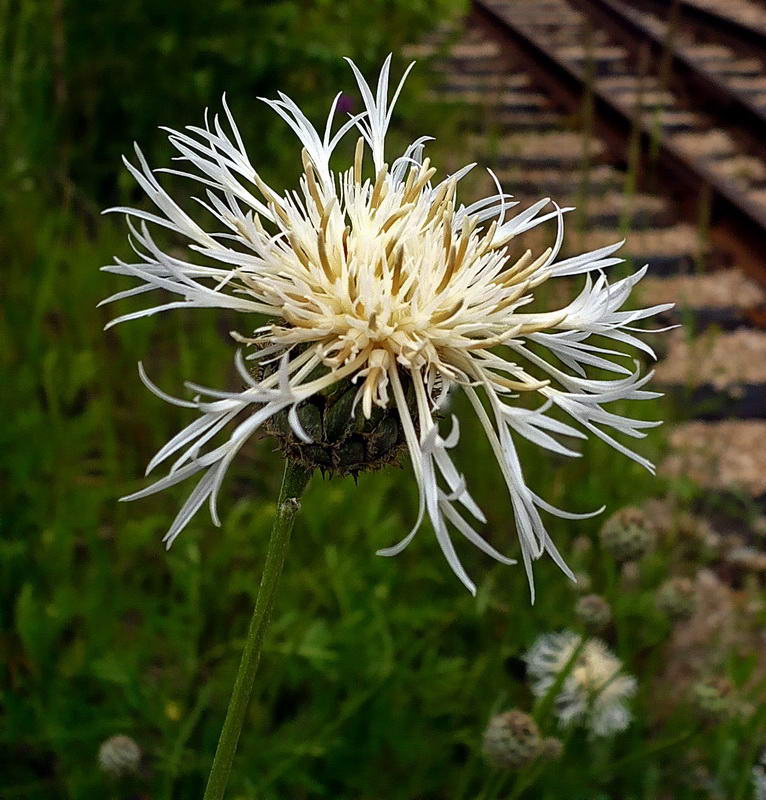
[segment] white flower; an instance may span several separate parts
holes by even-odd
[[[754,800],[766,800],[766,750],[761,755],[758,764],[752,768],[752,780]]]
[[[659,396],[643,389],[649,378],[617,361],[625,353],[590,342],[593,335],[654,354],[634,333],[633,324],[668,307],[620,311],[645,268],[610,285],[603,271],[619,262],[617,244],[559,261],[565,210],[545,199],[510,217],[515,202],[501,192],[466,207],[457,200],[457,187],[473,163],[436,183],[420,137],[400,157],[386,161],[385,136],[404,77],[388,101],[389,55],[374,91],[350,61],[366,109],[332,131],[336,98],[323,131],[319,133],[289,97],[265,101],[287,122],[303,146],[299,189],[280,193],[265,183],[252,164],[224,97],[225,119],[205,117],[205,126],[169,131],[169,140],[189,170],[158,170],[182,175],[200,184],[205,196],[195,199],[217,222],[213,233],[202,228],[163,188],[136,146],[137,166],[124,163],[158,209],[158,214],[132,208],[109,209],[127,214],[137,259],[104,267],[107,271],[140,279],[139,285],[110,297],[109,301],[160,290],[177,297],[115,319],[112,324],[176,308],[220,307],[252,315],[247,336],[235,334],[237,341],[253,348],[247,359],[278,362],[278,369],[256,380],[238,352],[236,361],[245,389],[220,391],[189,384],[198,397],[189,401],[173,399],[151,383],[141,369],[143,383],[165,400],[197,410],[201,415],[164,446],[150,462],[148,471],[175,455],[168,476],[125,499],[147,496],[202,472],[201,479],[166,534],[168,546],[207,499],[217,525],[216,497],[229,465],[246,441],[269,419],[285,409],[296,438],[310,440],[296,413],[297,404],[339,382],[357,382],[355,412],[368,418],[377,405],[397,412],[420,495],[420,509],[410,534],[380,555],[397,555],[412,539],[427,514],[450,566],[468,588],[475,591],[452,545],[450,526],[501,563],[513,563],[484,540],[466,517],[485,521],[449,454],[460,437],[456,420],[449,435],[441,434],[433,415],[443,393],[457,386],[466,393],[484,429],[509,491],[525,566],[531,582],[531,561],[546,552],[571,576],[543,524],[540,509],[569,520],[587,517],[554,509],[527,487],[513,438],[520,435],[559,455],[579,456],[556,437],[587,438],[585,433],[551,415],[557,410],[651,471],[653,465],[612,437],[611,431],[637,438],[657,423],[625,418],[602,408],[619,399],[645,399]],[[526,311],[538,286],[551,278],[585,274],[582,292],[567,306],[547,313]],[[506,246],[512,238],[552,218],[559,230],[551,248],[512,261]],[[360,134],[352,167],[335,174],[329,160],[339,141],[355,128]],[[162,250],[149,226],[165,228],[188,239],[188,255]],[[522,392],[539,394],[541,406],[529,411],[514,402]],[[588,378],[586,367],[605,369],[619,376],[611,380]],[[235,426],[223,444],[210,444],[230,423]]]
[[[613,655],[602,641],[594,638],[585,640],[579,652],[575,654],[583,641],[581,637],[569,630],[560,633],[546,634],[538,638],[525,656],[534,694],[539,697],[545,696],[565,669],[569,670],[554,701],[555,713],[564,727],[576,724],[584,726],[595,736],[607,736],[625,729],[632,718],[626,702],[635,694],[637,686],[634,677],[622,674],[622,662]]]
[[[138,770],[141,758],[141,750],[133,739],[124,735],[115,735],[104,741],[99,748],[98,759],[99,765],[103,772],[114,777],[119,777],[134,773]]]

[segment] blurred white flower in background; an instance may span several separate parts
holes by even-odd
[[[626,729],[632,717],[627,702],[635,694],[637,687],[636,679],[622,672],[623,664],[600,639],[593,638],[585,639],[569,630],[559,633],[545,634],[538,638],[524,657],[534,694],[539,697],[545,696],[565,669],[569,669],[554,699],[555,714],[563,726],[578,725],[585,727],[593,736],[608,736]]]
[[[112,777],[121,777],[135,773],[139,768],[141,757],[141,751],[137,743],[130,737],[123,735],[115,735],[104,741],[99,749],[98,760],[101,770]]]
[[[754,800],[766,800],[766,751],[761,753],[758,764],[752,769],[752,780]]]
[[[456,531],[501,563],[514,564],[480,536],[469,519],[485,520],[450,455],[460,436],[455,418],[447,435],[440,430],[435,413],[445,392],[458,386],[465,392],[486,435],[510,495],[524,564],[532,586],[531,562],[548,552],[568,575],[572,575],[547,533],[540,510],[569,520],[590,516],[557,510],[527,486],[515,443],[520,436],[562,456],[580,455],[559,438],[584,439],[591,433],[652,471],[651,463],[612,437],[616,433],[639,439],[656,423],[623,417],[603,407],[617,400],[658,397],[643,388],[649,379],[620,347],[654,354],[633,326],[670,306],[621,311],[646,267],[610,284],[604,271],[620,262],[617,243],[582,255],[560,259],[565,211],[547,198],[512,216],[515,201],[502,191],[466,206],[458,200],[458,183],[475,165],[471,164],[438,181],[423,148],[430,137],[422,136],[393,159],[385,150],[386,134],[404,77],[389,100],[389,56],[373,89],[351,62],[364,105],[332,132],[340,95],[336,97],[323,130],[317,130],[288,96],[266,101],[286,122],[303,146],[298,190],[278,191],[265,183],[251,162],[225,99],[223,118],[206,116],[204,126],[169,131],[169,139],[185,169],[152,170],[136,147],[137,166],[124,163],[158,209],[115,208],[128,216],[135,259],[105,267],[106,271],[140,279],[138,285],[112,296],[109,301],[162,292],[176,296],[116,318],[112,324],[179,308],[220,308],[241,312],[245,331],[233,337],[250,352],[235,358],[244,389],[211,389],[189,383],[196,396],[188,401],[171,398],[140,373],[147,386],[167,401],[196,410],[200,415],[155,454],[148,471],[173,457],[168,476],[125,499],[144,497],[199,474],[203,475],[165,536],[168,547],[206,500],[217,525],[216,497],[233,457],[259,429],[280,430],[286,455],[331,472],[355,473],[390,461],[397,447],[408,452],[420,497],[416,523],[403,541],[379,553],[392,556],[407,547],[427,514],[448,564],[470,591],[476,592],[454,549],[450,531]],[[550,279],[585,275],[581,290],[571,302],[549,311],[527,311],[537,287]],[[549,248],[510,255],[511,240],[548,219],[557,222],[557,232]],[[184,208],[162,188],[155,173],[165,171],[194,180],[202,193]],[[358,427],[330,435],[324,412],[336,392],[354,393],[343,414]],[[339,142],[353,130],[359,134],[354,160],[345,171],[333,172],[329,161]],[[186,238],[189,251],[164,250],[153,236],[156,227]],[[614,374],[614,379],[590,378],[589,368]],[[536,409],[517,401],[522,395],[539,397]],[[192,217],[193,208],[209,221],[205,228]]]

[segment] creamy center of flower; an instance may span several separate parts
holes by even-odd
[[[468,353],[489,348],[517,335],[554,326],[559,320],[556,316],[513,324],[512,311],[531,300],[530,290],[549,276],[541,267],[550,256],[550,248],[534,260],[530,251],[509,267],[505,247],[509,236],[497,236],[497,221],[482,224],[484,218],[455,203],[457,178],[448,178],[433,189],[430,182],[435,172],[427,158],[422,164],[383,166],[373,179],[362,179],[363,141],[360,137],[354,167],[341,175],[332,190],[318,180],[311,160],[304,152],[304,173],[300,181],[301,192],[279,197],[265,183],[258,181],[278,230],[276,236],[256,227],[252,233],[261,252],[267,243],[269,270],[261,278],[242,277],[247,291],[261,301],[280,308],[285,324],[267,325],[258,341],[314,345],[318,361],[333,370],[354,365],[354,380],[365,378],[360,392],[363,412],[369,418],[373,404],[386,406],[390,370],[397,364],[411,370],[430,370],[431,377],[468,383],[474,378]],[[522,379],[508,382],[513,390],[538,389],[540,382]]]

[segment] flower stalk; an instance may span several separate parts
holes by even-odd
[[[294,461],[286,460],[275,518],[268,543],[264,567],[255,605],[226,716],[217,747],[203,800],[223,800],[238,742],[251,696],[257,671],[265,633],[269,623],[280,578],[294,522],[300,507],[300,498],[313,472]]]

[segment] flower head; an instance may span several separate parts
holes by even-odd
[[[611,608],[607,601],[601,596],[596,594],[588,594],[581,597],[577,602],[575,606],[575,613],[586,629],[592,632],[600,632],[608,626],[612,618],[612,613]]]
[[[648,517],[641,509],[633,507],[623,507],[606,520],[601,530],[601,544],[620,563],[636,561],[641,559],[654,545],[656,537],[654,526]]]
[[[495,766],[508,769],[519,769],[532,761],[540,754],[542,742],[537,724],[531,716],[519,710],[516,709],[492,716],[483,735],[483,752],[488,761]]]
[[[328,456],[323,396],[354,390],[345,415],[358,421],[361,436],[371,436],[375,413],[392,415],[386,448],[406,447],[419,491],[419,510],[413,529],[400,543],[379,553],[392,556],[407,547],[427,514],[450,566],[471,591],[475,591],[450,538],[453,529],[500,562],[514,564],[480,536],[470,519],[485,521],[449,453],[460,437],[456,419],[447,435],[438,426],[436,411],[440,399],[454,386],[464,390],[485,432],[510,494],[524,564],[531,581],[531,562],[547,551],[570,576],[542,521],[540,510],[571,520],[588,516],[557,510],[527,487],[515,443],[520,436],[563,456],[579,455],[559,438],[584,439],[589,431],[651,470],[651,463],[612,437],[615,432],[639,439],[654,423],[624,417],[603,408],[614,400],[657,397],[643,388],[650,376],[619,361],[627,355],[603,342],[653,353],[634,333],[634,323],[668,307],[620,310],[645,269],[610,284],[603,271],[618,263],[618,244],[559,260],[565,211],[546,198],[514,215],[515,201],[503,191],[467,206],[458,201],[458,183],[475,165],[469,165],[439,180],[423,150],[428,137],[417,138],[399,157],[390,158],[385,149],[386,134],[404,77],[389,100],[389,56],[373,89],[350,61],[363,100],[359,110],[333,131],[338,94],[322,132],[317,130],[288,96],[266,101],[290,127],[302,145],[302,170],[297,189],[280,192],[265,183],[251,162],[225,99],[225,119],[206,117],[204,126],[169,132],[169,140],[188,169],[170,171],[200,183],[205,195],[197,199],[215,222],[209,231],[167,194],[137,148],[138,166],[124,163],[159,211],[113,208],[128,215],[136,260],[106,266],[107,271],[140,279],[140,284],[108,300],[160,290],[177,297],[115,319],[112,324],[172,309],[215,307],[241,311],[245,332],[232,335],[247,351],[235,356],[244,389],[227,392],[189,384],[198,396],[188,401],[169,397],[140,373],[147,386],[165,400],[197,410],[200,415],[152,458],[149,470],[175,456],[167,476],[127,499],[146,496],[198,474],[202,477],[165,536],[169,546],[206,500],[217,525],[216,497],[232,459],[256,431],[280,428],[289,440],[284,449],[320,443],[320,453],[303,447],[298,454],[330,469],[344,468],[339,455]],[[571,303],[550,311],[528,311],[537,287],[550,279],[584,274],[584,285]],[[557,235],[548,249],[511,258],[509,242],[547,219],[557,221]],[[339,142],[353,130],[359,134],[353,161],[345,171],[333,172],[329,161]],[[153,236],[155,225],[187,239],[187,254],[163,250]],[[356,472],[375,464],[366,441],[346,467]],[[612,372],[614,379],[588,377],[589,367]],[[516,401],[523,395],[540,398],[536,409]],[[304,410],[319,401],[321,414]]]
[[[761,753],[758,764],[752,768],[752,783],[754,796],[754,800],[766,800],[766,751]]]
[[[584,640],[574,632],[565,631],[539,637],[525,656],[534,694],[539,697],[546,695],[564,670],[568,672],[554,701],[557,716],[564,727],[575,724],[583,725],[595,736],[607,736],[625,729],[631,720],[627,702],[635,693],[637,686],[634,677],[622,674],[622,663],[601,640],[593,638]]]
[[[696,588],[692,580],[686,577],[676,576],[668,579],[659,586],[656,596],[656,604],[658,609],[665,614],[673,621],[679,621],[690,618],[695,610]]]
[[[113,777],[119,777],[134,773],[138,770],[141,758],[141,750],[133,739],[124,735],[115,735],[104,741],[99,748],[98,758],[99,766],[103,772]]]

